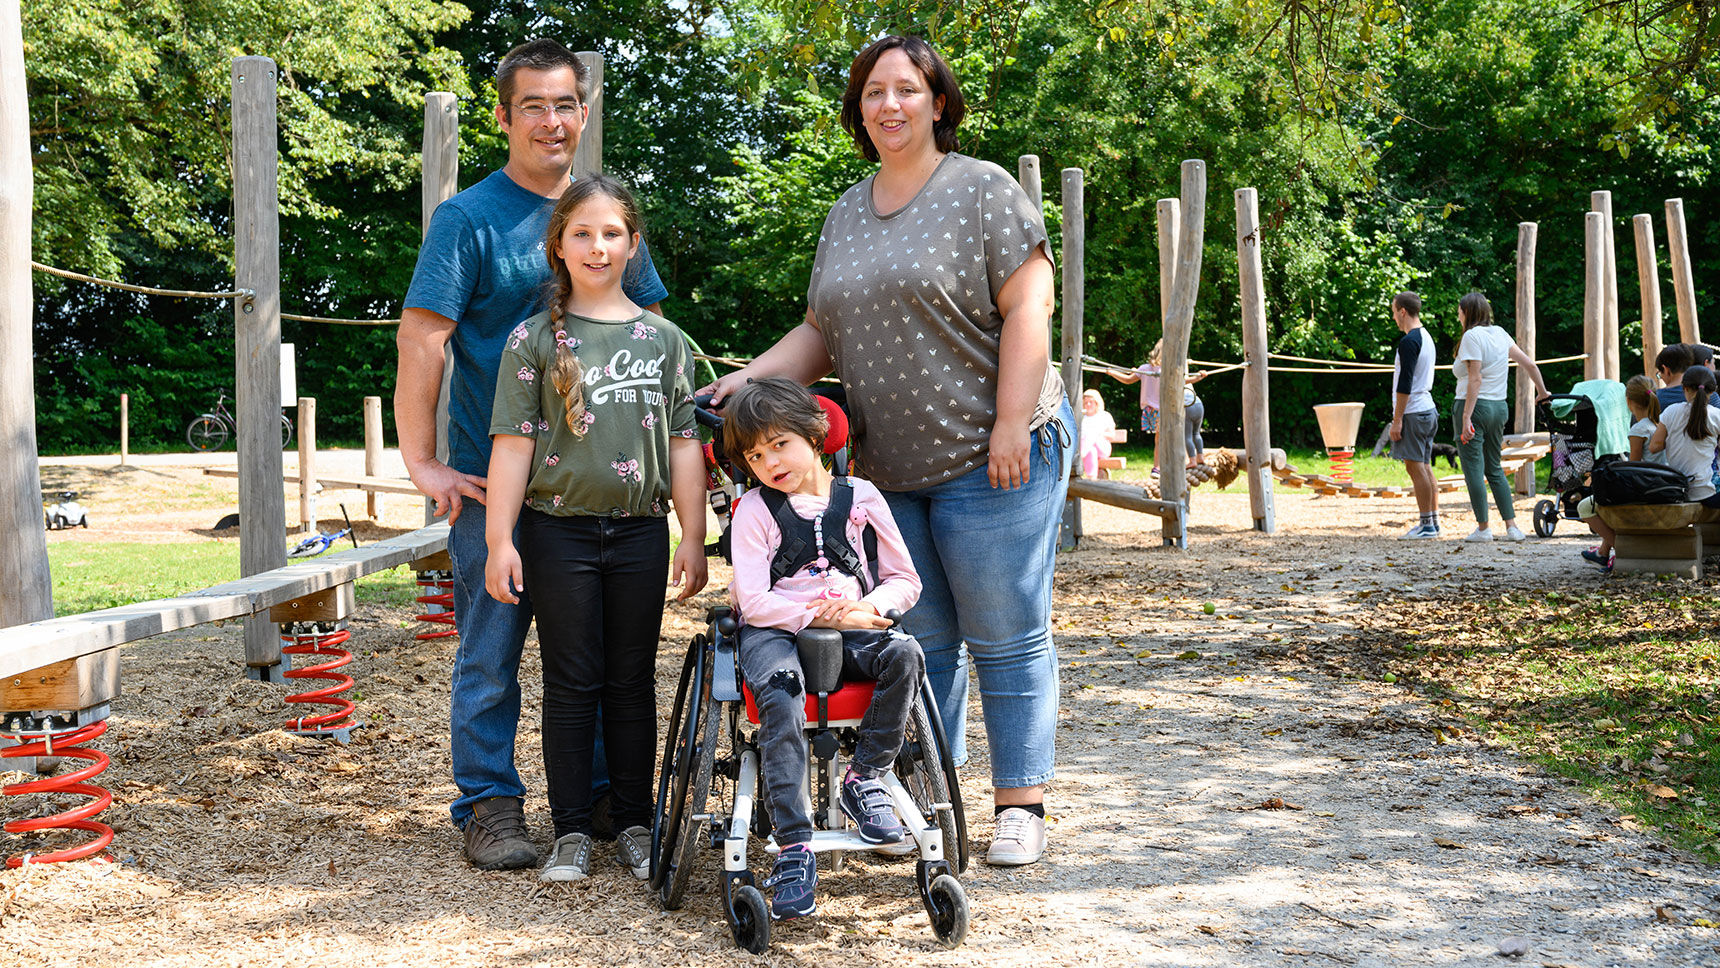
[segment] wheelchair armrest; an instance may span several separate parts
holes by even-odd
[[[809,693],[830,693],[839,689],[843,662],[843,638],[841,630],[822,628],[806,628],[797,633],[796,640],[797,651]]]

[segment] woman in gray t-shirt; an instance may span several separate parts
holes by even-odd
[[[1002,865],[1032,864],[1045,850],[1043,786],[1052,776],[1059,678],[1049,625],[1056,538],[1067,486],[1072,413],[1047,354],[1053,268],[1042,217],[1020,186],[999,166],[956,153],[956,130],[966,109],[958,84],[942,58],[920,38],[887,37],[869,46],[853,63],[843,103],[842,124],[878,171],[843,194],[825,221],[809,288],[807,317],[754,363],[713,385],[718,401],[749,378],[779,374],[810,383],[834,369],[846,391],[858,469],[882,490],[903,533],[925,591],[904,624],[926,650],[927,669],[956,760],[964,761],[969,658],[978,674],[999,821],[987,861]]]

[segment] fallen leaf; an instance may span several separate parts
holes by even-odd
[[[328,864],[327,872],[331,876],[338,876],[337,864],[332,859]]]
[[[1209,925],[1198,925],[1197,930],[1201,933],[1214,936],[1218,934],[1219,930],[1217,927]]]
[[[1458,842],[1442,837],[1433,837],[1433,843],[1437,846],[1444,849],[1461,849],[1465,846]]]
[[[1656,921],[1662,923],[1672,923],[1674,919],[1664,906],[1657,906],[1654,908]]]
[[[1180,660],[1199,660],[1200,654],[1194,650],[1188,650],[1177,655],[1176,658]]]

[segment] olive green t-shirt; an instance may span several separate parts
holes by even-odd
[[[558,330],[545,311],[523,322],[509,334],[499,371],[490,434],[530,437],[535,441],[533,466],[524,497],[526,506],[551,515],[665,516],[670,506],[668,447],[670,437],[697,438],[691,391],[692,358],[681,330],[649,311],[627,320],[601,320],[568,314]],[[552,378],[558,342],[568,346],[584,367],[585,413],[575,416],[586,428],[582,438],[569,429],[565,398],[556,391]]]

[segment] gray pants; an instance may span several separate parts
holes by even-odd
[[[806,811],[809,756],[803,730],[807,715],[804,680],[793,633],[779,629],[745,626],[740,630],[738,650],[742,673],[755,699],[760,717],[759,743],[766,797],[770,806],[778,846],[810,842],[813,828]],[[906,725],[924,673],[924,657],[917,640],[898,631],[844,631],[843,680],[876,679],[873,699],[861,721],[853,766],[857,773],[877,777],[891,768],[902,746]]]

